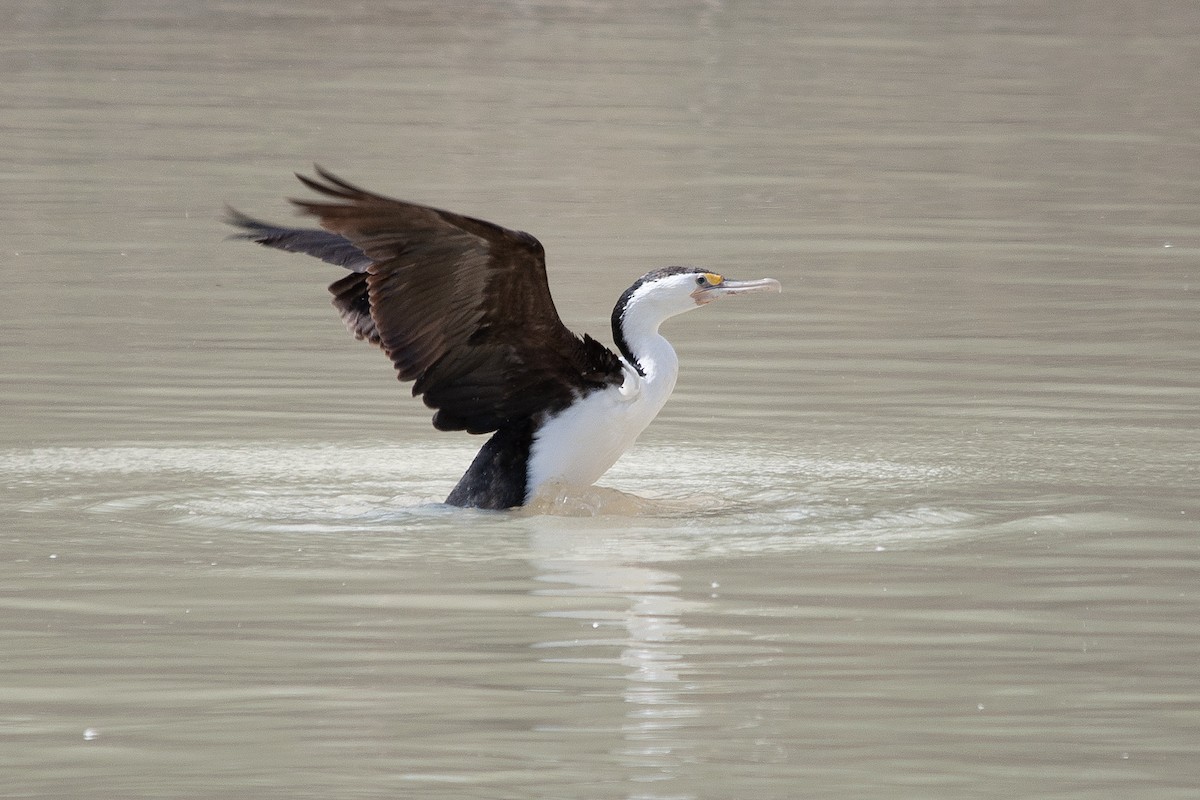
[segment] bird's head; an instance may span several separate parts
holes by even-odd
[[[696,267],[667,267],[650,272],[640,278],[624,292],[614,309],[613,319],[614,325],[635,315],[656,325],[670,317],[712,302],[725,295],[781,291],[781,284],[776,280],[769,278],[742,281],[727,279],[722,275]]]
[[[622,352],[631,362],[635,360],[629,348],[630,338],[655,333],[662,322],[671,317],[707,304],[725,295],[781,291],[781,285],[777,280],[769,278],[742,281],[727,279],[722,275],[696,267],[681,267],[677,266],[654,270],[641,277],[622,294],[613,311],[612,324],[614,338]]]

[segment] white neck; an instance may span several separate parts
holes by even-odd
[[[626,345],[637,359],[641,374],[627,360],[623,385],[593,393],[544,423],[535,436],[528,463],[528,491],[530,497],[546,481],[556,481],[579,485],[589,485],[599,478],[631,445],[662,408],[674,388],[678,371],[678,360],[674,350],[667,340],[658,333],[659,320],[640,320],[626,317],[623,332]]]
[[[678,358],[674,349],[667,339],[660,334],[659,327],[664,320],[657,314],[639,315],[634,311],[626,315],[623,324],[623,332],[626,344],[637,363],[628,365],[634,370],[642,373],[636,382],[642,392],[648,395],[644,400],[649,401],[656,414],[672,392],[678,375]]]

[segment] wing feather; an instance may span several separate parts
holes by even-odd
[[[309,254],[354,271],[330,286],[334,304],[351,333],[380,346],[393,362],[401,381],[413,381],[413,393],[435,410],[434,425],[440,429],[484,433],[539,414],[560,410],[582,393],[623,381],[622,365],[616,354],[589,337],[577,337],[562,324],[549,292],[543,247],[534,237],[489,222],[368,192],[317,167],[317,177],[296,176],[323,199],[292,200],[304,213],[317,217],[324,231],[277,228],[233,212],[231,222],[249,231],[243,236],[272,247]]]

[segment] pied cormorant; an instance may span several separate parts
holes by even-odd
[[[349,332],[380,347],[394,363],[400,381],[413,381],[412,393],[434,410],[433,424],[438,430],[493,434],[445,501],[454,506],[501,509],[523,505],[548,481],[589,486],[608,470],[659,412],[675,386],[678,368],[677,354],[658,329],[665,320],[726,295],[781,290],[776,279],[735,281],[696,267],[669,267],[648,272],[622,294],[611,315],[612,331],[619,355],[585,334],[579,338],[563,325],[549,293],[543,247],[533,236],[470,217],[369,193],[317,167],[318,178],[296,175],[309,188],[331,200],[292,200],[303,212],[317,218],[323,230],[279,227],[230,210],[228,222],[244,230],[236,236],[277,249],[311,255],[350,271],[328,287]]]

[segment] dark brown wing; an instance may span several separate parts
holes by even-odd
[[[270,224],[248,216],[231,208],[227,208],[226,222],[242,230],[231,237],[255,242],[262,245],[290,252],[304,253],[345,268],[354,273],[329,286],[334,296],[333,302],[348,329],[358,338],[381,344],[370,311],[366,271],[374,262],[344,237],[327,231],[286,227]]]
[[[371,194],[317,167],[319,180],[297,175],[306,186],[335,201],[293,200],[305,212],[317,217],[324,229],[343,238],[370,260],[363,273],[355,272],[329,286],[335,303],[353,332],[380,345],[392,360],[402,380],[415,382],[412,392],[437,411],[433,424],[440,429],[487,433],[515,420],[564,409],[577,395],[623,380],[619,357],[590,337],[577,338],[561,322],[548,289],[543,248],[534,237],[469,217]]]

